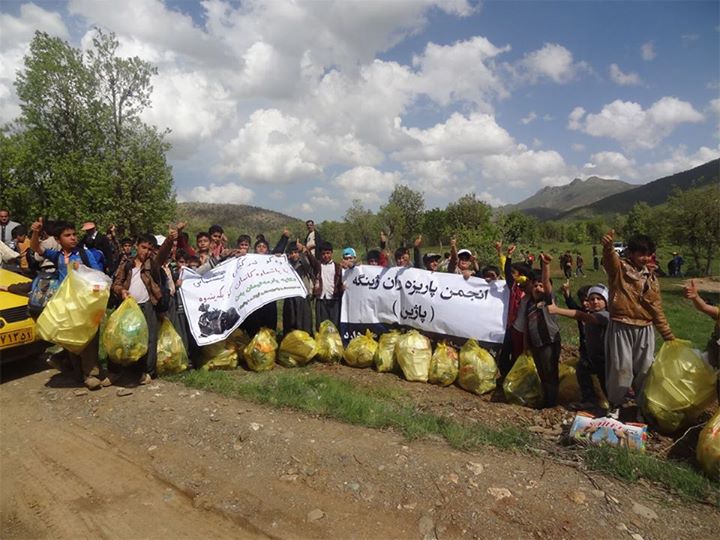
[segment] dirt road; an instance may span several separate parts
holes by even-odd
[[[720,513],[708,506],[683,504],[648,485],[631,486],[543,459],[488,449],[471,454],[452,450],[443,441],[407,442],[396,434],[366,429],[220,397],[161,380],[121,397],[113,387],[88,394],[54,371],[44,371],[5,381],[0,387],[0,537],[4,538],[131,538],[500,538],[715,538],[720,526]]]

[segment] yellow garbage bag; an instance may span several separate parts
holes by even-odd
[[[712,368],[705,363],[697,352],[692,349],[690,342],[683,340],[673,340],[664,342],[646,378],[642,392],[642,412],[646,419],[657,427],[661,433],[670,434],[693,423],[714,398],[715,374]]]
[[[136,362],[146,354],[148,349],[148,327],[144,314],[134,298],[128,296],[109,317],[101,337],[101,345],[107,353],[108,357],[114,362],[121,365],[128,365]]]
[[[275,364],[276,354],[278,347],[274,332],[267,328],[261,328],[246,347],[243,352],[243,356],[249,368],[250,369],[257,372],[270,370],[274,368]]]
[[[699,463],[707,475],[716,481],[720,481],[720,410],[719,408],[707,423],[701,432],[699,436],[696,453],[697,459]]]
[[[453,383],[456,379],[459,371],[458,358],[458,353],[456,349],[445,342],[440,342],[437,346],[431,358],[430,369],[428,381],[433,384],[437,384],[443,386],[447,386]]]
[[[430,340],[419,332],[415,330],[412,330],[399,337],[396,346],[396,353],[397,361],[407,381],[427,382],[429,374],[432,353],[432,349]]]
[[[506,377],[503,386],[504,392],[507,402],[533,408],[537,408],[543,406],[543,396],[541,382],[534,362],[530,351],[519,356],[514,365]]]
[[[343,356],[343,347],[342,340],[337,328],[329,319],[321,323],[316,338],[318,348],[318,352],[317,356],[320,361],[326,363],[333,363],[340,362]]]
[[[459,364],[458,383],[463,389],[480,395],[491,391],[496,388],[497,367],[494,359],[490,353],[479,345],[475,339],[469,339],[463,346],[460,351],[459,358]]]
[[[285,336],[280,345],[278,357],[278,362],[285,367],[298,367],[306,365],[316,356],[318,349],[316,341],[306,332],[302,330],[294,330]]]
[[[251,340],[251,339],[247,332],[243,328],[237,327],[227,338],[227,342],[232,345],[239,354],[242,354],[245,348]]]
[[[398,367],[396,355],[396,345],[402,334],[397,330],[392,330],[381,335],[378,342],[378,346],[374,358],[374,363],[378,372],[389,372],[393,371]]]
[[[374,334],[368,329],[365,334],[356,337],[351,340],[344,352],[344,359],[349,366],[362,368],[373,366],[375,353],[378,347],[378,343],[374,338]]]
[[[79,354],[95,335],[104,316],[110,292],[111,279],[102,272],[80,265],[75,270],[69,264],[67,276],[45,307],[39,317],[36,324],[38,335],[44,340],[61,346],[73,353]]]
[[[164,318],[158,332],[157,345],[157,371],[159,375],[173,374],[180,373],[188,368],[189,363],[187,354],[180,336],[175,329],[169,319]]]
[[[582,401],[582,396],[577,378],[576,369],[575,365],[568,362],[563,362],[559,364],[559,377],[558,402],[562,404],[567,404]]]
[[[232,343],[227,340],[224,340],[216,343],[200,347],[201,361],[201,369],[206,371],[217,370],[231,370],[237,368],[238,362],[238,354]]]

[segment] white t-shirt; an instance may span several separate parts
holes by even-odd
[[[141,267],[133,266],[132,271],[129,292],[131,296],[135,299],[138,304],[142,304],[150,300],[146,285],[142,280],[140,275]]]
[[[322,289],[321,294],[321,299],[333,299],[334,289],[335,265],[332,261],[326,264],[321,264]]]

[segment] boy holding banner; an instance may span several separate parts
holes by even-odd
[[[336,327],[340,328],[340,320],[341,300],[343,291],[342,276],[342,267],[337,263],[333,261],[333,246],[327,242],[323,242],[320,246],[320,262],[316,259],[311,250],[304,248],[314,272],[315,278],[313,294],[316,300],[316,329],[319,329],[320,323],[329,319]]]

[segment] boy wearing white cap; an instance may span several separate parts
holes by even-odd
[[[562,309],[553,304],[547,307],[550,313],[572,318],[582,322],[584,326],[587,354],[578,361],[576,373],[582,397],[581,402],[570,404],[571,408],[578,410],[590,410],[599,408],[597,398],[593,389],[592,374],[597,375],[604,393],[606,392],[605,377],[605,335],[609,320],[608,303],[608,288],[601,284],[590,287],[587,294],[588,312],[571,309]]]

